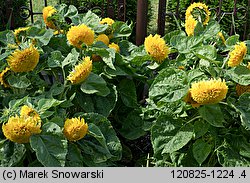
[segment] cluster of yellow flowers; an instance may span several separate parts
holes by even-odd
[[[228,88],[225,81],[220,79],[216,80],[214,79],[210,79],[212,80],[205,81],[201,81],[193,83],[192,84],[186,97],[184,100],[188,103],[192,105],[194,107],[198,107],[201,105],[218,103],[219,102],[225,98],[228,90]]]
[[[193,3],[187,8],[185,16],[185,30],[188,36],[190,36],[194,34],[194,30],[198,22],[198,20],[194,17],[193,13],[196,8],[197,8],[203,11],[206,15],[205,20],[201,20],[203,24],[203,25],[207,25],[207,24],[209,21],[211,12],[209,11],[207,6],[205,4],[201,3]]]
[[[29,143],[30,139],[32,135],[41,133],[41,129],[42,121],[39,115],[36,110],[31,107],[25,105],[21,107],[20,116],[16,115],[9,118],[7,123],[3,124],[2,129],[3,133],[7,139],[17,143]],[[63,132],[66,138],[70,141],[76,141],[81,139],[86,135],[88,131],[88,127],[87,123],[85,123],[84,119],[79,117],[79,118],[66,119],[64,126]]]

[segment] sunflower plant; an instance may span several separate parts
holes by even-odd
[[[0,166],[143,166],[147,165],[154,166],[249,166],[249,131],[250,127],[248,105],[250,98],[249,41],[240,41],[238,35],[229,36],[222,31],[219,24],[213,19],[207,5],[200,3],[194,3],[187,9],[185,22],[181,30],[177,30],[162,36],[156,34],[147,36],[143,45],[137,46],[129,41],[133,25],[113,20],[108,17],[102,18],[90,11],[81,15],[74,6],[61,5],[45,7],[43,11],[43,22],[37,22],[26,27],[0,32],[0,90],[1,94],[0,113]]]

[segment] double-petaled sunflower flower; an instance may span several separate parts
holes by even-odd
[[[214,79],[210,79],[212,80],[205,81],[201,81],[193,83],[192,84],[188,94],[185,100],[186,101],[192,105],[198,107],[199,105],[210,104],[218,103],[219,102],[225,98],[228,90],[228,88],[225,81],[224,81],[220,79],[216,80]]]
[[[236,84],[236,92],[238,96],[239,96],[246,92],[250,92],[250,85],[246,85],[246,86],[238,84]]]
[[[120,52],[120,48],[118,44],[112,43],[108,45],[110,49],[111,48],[114,49],[118,54]]]
[[[188,36],[190,36],[194,35],[194,30],[197,24],[197,22],[194,18],[190,17],[188,17],[185,22],[185,30]]]
[[[36,110],[26,105],[25,105],[23,106],[22,107],[20,113],[20,117],[22,117],[26,118],[31,117],[36,121],[41,121],[41,119],[39,115]]]
[[[66,138],[70,141],[76,141],[81,139],[87,134],[88,130],[88,124],[84,122],[86,121],[84,119],[79,117],[80,118],[76,118],[66,119],[64,126],[63,132]]]
[[[16,29],[15,28],[14,33],[15,37],[17,45],[18,44],[20,44],[21,40],[20,39],[20,35],[24,33],[31,28],[29,27],[24,27]]]
[[[49,18],[57,12],[57,11],[54,7],[50,6],[46,6],[48,7],[44,7],[43,10],[43,18],[46,25],[48,27],[52,29],[56,29],[56,27],[52,20],[48,20],[48,18]]]
[[[21,143],[28,143],[31,136],[32,135],[41,133],[41,121],[36,120],[35,121],[33,117],[25,117],[13,116],[9,118],[7,123],[3,124],[2,129],[3,133],[7,139],[8,139],[14,142]]]
[[[85,57],[82,63],[79,64],[75,66],[74,70],[71,72],[70,73],[68,77],[66,78],[73,84],[78,84],[82,82],[88,77],[91,72],[92,68],[92,60],[91,62],[90,57]]]
[[[39,53],[36,48],[35,48],[31,45],[30,47],[23,50],[15,50],[7,59],[7,61],[10,67],[10,69],[14,71],[15,72],[27,72],[31,71],[35,68],[39,61]]]
[[[109,44],[109,37],[108,36],[104,34],[100,34],[100,36],[99,34],[95,40],[98,41],[100,41],[104,43],[104,44],[108,46]]]
[[[166,44],[163,38],[159,37],[161,36],[157,34],[154,36],[153,36],[150,34],[145,40],[144,44],[146,52],[153,58],[156,62],[161,63],[167,58],[170,51],[168,46]]]
[[[100,24],[106,24],[111,26],[114,22],[114,20],[110,18],[103,18],[100,22]]]
[[[240,44],[235,45],[234,50],[233,50],[229,53],[229,57],[228,66],[230,67],[234,67],[239,65],[243,60],[247,52],[247,47],[245,43],[243,42],[238,43]]]
[[[197,3],[195,2],[191,4],[187,9],[185,15],[186,20],[190,17],[194,18],[195,20],[196,18],[193,14],[195,9],[198,9],[204,12],[202,13],[205,13],[205,18],[206,19],[202,20],[203,25],[205,25],[209,22],[210,16],[211,13],[206,5],[202,3]]]
[[[1,72],[0,73],[0,84],[7,88],[8,86],[9,88],[9,85],[7,81],[6,82],[6,77],[7,73],[11,70],[9,69],[11,68],[7,67]]]
[[[67,34],[67,38],[70,44],[78,48],[81,48],[83,43],[89,46],[90,45],[92,45],[94,41],[94,31],[92,30],[87,26],[83,24],[82,25],[74,26],[72,26],[69,30]]]

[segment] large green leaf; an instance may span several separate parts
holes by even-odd
[[[81,154],[81,150],[78,148],[76,144],[69,142],[68,145],[68,152],[66,158],[66,162],[65,166],[72,167],[82,167],[83,165],[83,159]]]
[[[38,103],[38,109],[39,113],[42,113],[40,114],[44,113],[44,112],[52,107],[55,107],[61,104],[63,101],[60,101],[53,98],[43,98],[39,100]]]
[[[243,66],[237,66],[239,67],[235,67],[226,71],[226,75],[235,82],[242,85],[249,85],[250,83],[250,71],[247,67]]]
[[[193,150],[193,155],[197,162],[201,165],[206,159],[211,152],[212,148],[212,145],[209,144],[202,139],[197,139],[193,145],[192,152]]]
[[[85,94],[81,92],[77,92],[75,100],[77,101],[77,102],[85,112],[90,113],[92,112],[101,114],[102,115],[108,117],[111,112],[114,108],[117,101],[118,96],[117,91],[115,86],[111,86],[113,87],[109,87],[110,91],[110,93],[106,96],[104,97],[96,95],[91,95]]]
[[[215,60],[217,56],[216,48],[214,46],[210,45],[203,45],[201,46],[200,46],[194,49],[194,52],[195,54],[198,58],[206,60],[211,61]]]
[[[53,31],[52,29],[48,29],[33,27],[31,27],[31,28],[27,30],[27,37],[29,38],[38,40],[38,42],[40,45],[41,46],[47,45],[52,37],[53,37],[54,33],[53,35]]]
[[[222,111],[221,110],[219,105],[217,104],[213,104],[211,105],[205,105],[199,108],[199,113],[202,117],[205,120],[213,126],[218,127],[223,127],[223,123],[225,122]]]
[[[238,100],[235,105],[234,103],[236,109],[240,114],[240,118],[243,126],[247,128],[249,131],[250,127],[250,93],[244,93],[244,94],[240,96],[239,100]]]
[[[106,96],[110,93],[110,91],[105,80],[100,76],[96,74],[92,73],[90,73],[90,74],[86,80],[82,83],[81,88],[82,92],[86,93],[87,94],[97,94],[97,95],[105,97]]]
[[[7,79],[8,82],[10,86],[14,87],[15,88],[24,89],[30,86],[31,84],[30,80],[24,75],[19,77],[12,75],[10,75]]]
[[[18,166],[18,164],[23,158],[25,156],[26,150],[25,146],[23,144],[19,144],[8,141],[7,142],[6,140],[0,149],[0,165],[1,167],[5,167]],[[22,164],[21,166],[23,166]]]
[[[114,38],[122,37],[126,37],[130,36],[130,35],[132,31],[132,27],[131,29],[132,23],[131,25],[127,25],[125,22],[117,21],[116,22],[112,24],[112,27],[114,30],[113,34]]]
[[[228,37],[225,43],[226,45],[226,46],[230,47],[236,45],[239,41],[239,37],[241,36],[237,35],[233,35],[229,37]]]
[[[93,113],[87,113],[89,114],[84,114],[82,115],[87,123],[90,125],[90,134],[88,135],[80,141],[78,143],[83,152],[83,154],[84,162],[89,166],[98,166],[98,163],[105,163],[105,164],[109,161],[116,161],[121,159],[121,157],[122,147],[118,138],[111,124],[107,119],[107,118],[101,115]]]
[[[183,98],[187,93],[188,89],[188,85],[187,76],[185,72],[181,70],[178,70],[170,68],[165,68],[167,69],[162,70],[159,74],[155,79],[149,90],[149,97],[155,101],[161,100],[165,102],[174,102]]]
[[[163,153],[171,153],[177,151],[186,145],[192,138],[194,133],[193,130],[193,126],[190,124],[185,124],[184,126],[180,128],[176,134],[172,137],[171,138],[165,146],[162,152]]]
[[[127,107],[135,108],[139,105],[137,105],[137,101],[136,88],[134,83],[133,80],[127,79],[123,79],[123,81],[122,79],[118,85],[118,91],[123,102]]]
[[[62,67],[62,63],[64,59],[64,57],[63,57],[61,52],[57,50],[52,52],[51,51],[51,56],[48,58],[47,63],[48,61],[48,65],[50,68],[61,67]]]
[[[30,144],[32,148],[36,153],[37,158],[44,166],[53,167],[65,166],[66,157],[67,151],[67,141],[63,136],[59,126],[53,123],[45,123],[47,124],[43,125],[42,132],[41,134],[31,136],[30,143]]]

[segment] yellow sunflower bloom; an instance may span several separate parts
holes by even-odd
[[[39,59],[39,53],[36,48],[35,48],[31,45],[30,47],[23,50],[17,50],[12,53],[7,59],[7,61],[12,71],[13,70],[15,72],[27,72],[31,71],[35,68],[38,63]]]
[[[120,52],[120,48],[118,44],[112,43],[108,45],[108,47],[114,49],[118,54]]]
[[[226,96],[228,89],[228,88],[225,81],[220,80],[222,79],[214,80],[216,79],[212,79],[208,81],[202,81],[194,83],[193,82],[190,91],[192,99],[197,103],[201,105],[208,104],[212,104],[217,103],[224,99]]]
[[[57,12],[55,8],[51,6],[46,6],[48,7],[44,7],[42,13],[43,11],[43,19],[47,27],[51,28],[52,29],[56,29],[56,27],[52,20],[46,20]]]
[[[204,26],[205,25],[209,22],[210,16],[211,13],[206,5],[202,3],[196,3],[196,2],[192,4],[187,8],[185,16],[186,20],[190,17],[194,18],[193,14],[192,14],[195,9],[197,8],[204,11],[206,15],[205,20],[202,22]]]
[[[15,37],[17,45],[18,44],[20,44],[21,40],[19,38],[20,34],[25,33],[28,29],[29,31],[30,27],[24,27],[16,29],[15,28],[14,33]]]
[[[189,104],[193,106],[191,107],[198,107],[202,104],[199,104],[195,101],[192,99],[190,90],[189,90],[187,95],[185,96],[184,101]]]
[[[7,81],[6,82],[6,77],[7,73],[11,70],[9,69],[11,68],[7,67],[0,73],[0,84],[4,86],[5,88],[9,87],[9,85]]]
[[[66,78],[73,84],[78,84],[82,82],[88,77],[91,72],[92,68],[92,60],[91,62],[90,57],[85,57],[83,62],[75,66],[74,70],[71,72],[70,73],[68,77]]]
[[[156,62],[161,63],[167,58],[170,51],[169,47],[166,44],[163,38],[159,37],[161,36],[157,34],[154,36],[153,36],[150,34],[145,40],[144,44],[146,52],[153,58]]]
[[[88,130],[88,124],[84,122],[86,121],[84,119],[79,117],[80,118],[76,118],[66,119],[64,126],[63,132],[66,138],[70,141],[76,141],[81,139],[87,134]]]
[[[185,30],[188,36],[190,36],[194,35],[194,31],[197,24],[197,21],[193,18],[191,16],[187,18],[185,22]]]
[[[246,86],[238,84],[236,86],[236,92],[238,96],[239,96],[246,92],[250,92],[250,85],[246,85]]]
[[[112,25],[114,22],[114,20],[110,18],[103,18],[100,22],[100,24],[105,24]]]
[[[28,143],[31,136],[32,135],[41,133],[41,122],[39,121],[34,120],[32,117],[20,117],[16,116],[14,117],[10,117],[7,123],[3,124],[2,129],[3,133],[7,139],[8,139],[14,142],[21,143]]]
[[[100,36],[99,34],[95,40],[98,41],[100,41],[104,43],[104,44],[108,46],[109,44],[109,37],[108,36],[104,34],[100,34]]]
[[[94,41],[94,31],[92,30],[87,26],[83,24],[82,25],[76,26],[72,26],[69,30],[67,34],[67,38],[70,44],[78,48],[81,48],[83,43],[89,46],[90,45],[92,45]]]
[[[245,43],[243,42],[238,43],[240,44],[235,45],[234,50],[233,50],[229,53],[229,57],[228,66],[230,67],[234,67],[239,65],[243,60],[247,52],[247,47]]]
[[[23,106],[22,107],[20,113],[20,117],[24,117],[26,118],[31,117],[36,121],[41,121],[41,119],[38,113],[32,108],[26,105],[25,105]]]

